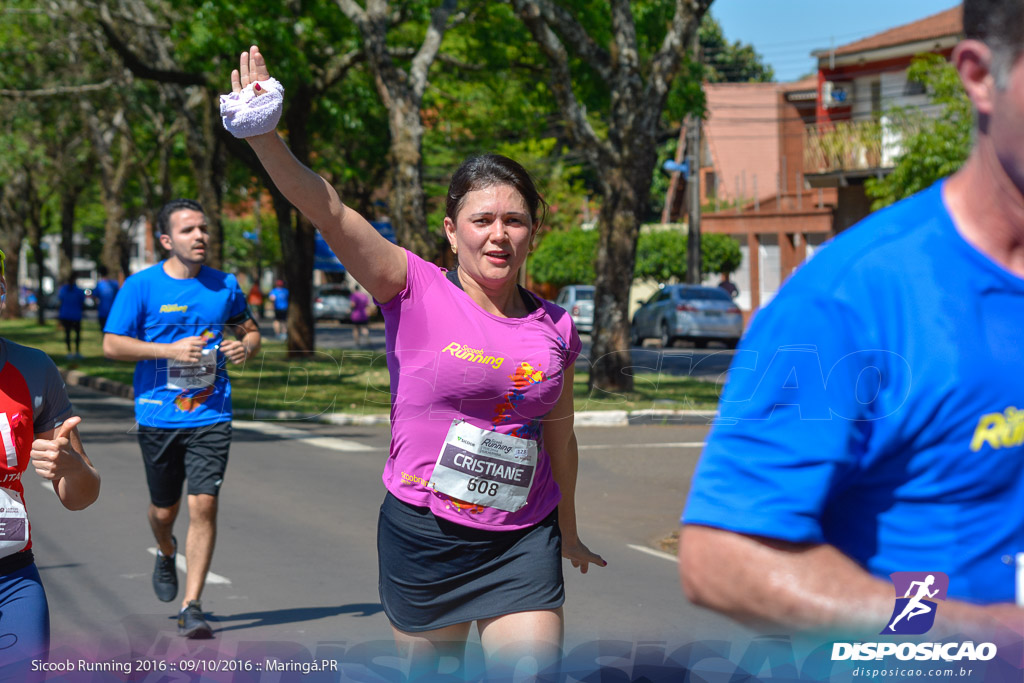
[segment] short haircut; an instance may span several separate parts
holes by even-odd
[[[455,221],[468,193],[497,185],[510,185],[524,198],[530,213],[531,223],[542,222],[547,206],[537,189],[530,175],[522,165],[507,157],[495,154],[487,154],[467,158],[452,176],[446,200],[446,216]]]
[[[998,87],[1005,88],[1008,82],[1010,71],[1024,49],[1024,3],[1019,0],[965,0],[963,4],[963,27],[965,38],[983,41],[992,51],[993,55],[992,73]]]
[[[160,234],[170,235],[170,218],[175,212],[183,210],[189,210],[196,211],[205,215],[205,211],[199,202],[190,199],[178,198],[167,202],[159,211],[156,218],[157,229]]]

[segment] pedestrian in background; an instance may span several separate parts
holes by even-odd
[[[251,310],[255,313],[257,320],[262,320],[264,316],[264,296],[258,281],[254,280],[247,295],[247,302]]]
[[[278,339],[284,339],[286,336],[287,315],[289,302],[289,291],[284,285],[284,281],[279,279],[275,281],[275,286],[269,293],[269,298],[273,305],[274,315],[273,327],[275,335]]]
[[[106,266],[100,265],[97,270],[100,278],[96,286],[93,291],[97,304],[97,315],[101,332],[104,328],[116,295],[119,289],[119,285],[117,281],[109,277],[109,271]]]
[[[356,347],[361,348],[365,340],[368,344],[369,338],[369,318],[367,309],[370,303],[369,297],[364,293],[359,285],[355,284],[350,295],[350,301],[351,305],[350,314],[350,321],[352,325],[353,340]]]
[[[65,341],[67,349],[67,359],[73,359],[81,358],[80,350],[81,334],[81,322],[83,317],[86,294],[77,284],[76,277],[72,273],[58,292],[59,306],[58,319],[65,332]],[[74,352],[72,352],[72,332],[74,336]]]

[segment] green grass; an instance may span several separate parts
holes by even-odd
[[[289,410],[309,414],[340,412],[360,414],[386,414],[390,408],[389,380],[384,353],[354,350],[322,350],[305,359],[287,359],[284,342],[265,339],[259,353],[242,366],[230,366],[234,410],[239,417],[253,410]],[[683,377],[650,373],[636,375],[634,392],[627,394],[611,394],[589,391],[586,373],[578,373],[574,384],[575,410],[715,409],[721,388],[715,383]],[[5,320],[0,323],[0,334],[15,342],[41,349],[50,355],[60,368],[70,369],[128,384],[132,382],[133,364],[108,360],[102,356],[101,337],[96,321],[83,321],[81,360],[66,360],[63,331],[54,320],[41,327],[29,320]]]

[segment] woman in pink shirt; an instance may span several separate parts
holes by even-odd
[[[402,650],[427,655],[427,664],[442,654],[462,657],[470,628],[476,622],[489,666],[525,653],[535,657],[541,669],[557,661],[563,636],[561,556],[585,574],[590,564],[607,564],[583,544],[577,532],[574,497],[579,455],[573,428],[573,376],[581,342],[568,314],[519,287],[516,280],[541,221],[544,204],[525,169],[508,158],[492,155],[470,158],[454,173],[447,197],[444,231],[459,267],[448,272],[385,240],[361,215],[345,205],[327,182],[295,159],[275,130],[246,137],[281,192],[317,226],[336,255],[362,287],[382,304],[391,383],[392,442],[383,477],[388,493],[381,509],[378,531],[381,601]],[[239,70],[232,73],[232,89],[238,97],[259,97],[255,82],[270,78],[262,56],[255,46],[241,56]]]

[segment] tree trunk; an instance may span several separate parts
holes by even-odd
[[[78,188],[65,187],[60,200],[62,260],[59,270],[59,279],[64,280],[73,273],[74,248],[74,223]]]
[[[102,251],[101,260],[111,275],[122,273],[126,278],[129,274],[129,256],[127,236],[123,228],[124,212],[121,203],[117,200],[106,195],[101,201],[105,212],[104,242]]]
[[[432,262],[439,256],[440,226],[427,226],[422,183],[422,158],[421,151],[423,128],[418,105],[404,99],[396,99],[389,112],[389,126],[392,140],[390,150],[391,165],[393,170],[389,212],[398,243],[425,259]]]
[[[268,184],[276,215],[281,243],[283,267],[287,287],[289,291],[289,302],[287,320],[287,347],[289,357],[301,357],[311,354],[315,349],[315,331],[312,313],[312,259],[300,255],[313,253],[315,239],[312,225],[302,217],[296,218],[297,213],[273,184]]]
[[[649,198],[651,163],[646,158],[655,154],[653,147],[649,152],[637,154],[623,160],[623,168],[609,170],[602,176],[603,202],[598,220],[599,246],[595,270],[595,317],[591,356],[590,389],[631,392],[634,386],[629,339],[630,321],[628,316],[637,242],[641,223],[639,217]]]
[[[3,318],[8,319],[19,318],[23,316],[19,299],[20,289],[18,282],[20,275],[20,266],[19,262],[20,252],[19,246],[24,236],[17,237],[16,241],[8,239],[8,231],[0,231],[0,239],[4,239],[5,247],[9,244],[16,246],[5,249],[5,281],[7,288],[6,302],[3,311]],[[37,302],[41,297],[41,291],[37,295]]]
[[[223,261],[223,243],[222,198],[221,183],[224,165],[222,160],[223,150],[214,131],[213,103],[208,92],[204,90],[197,121],[192,112],[186,113],[190,124],[186,126],[186,135],[187,147],[197,186],[198,200],[205,210],[209,229],[209,244],[206,265],[221,270]],[[218,118],[214,125],[222,125]]]

